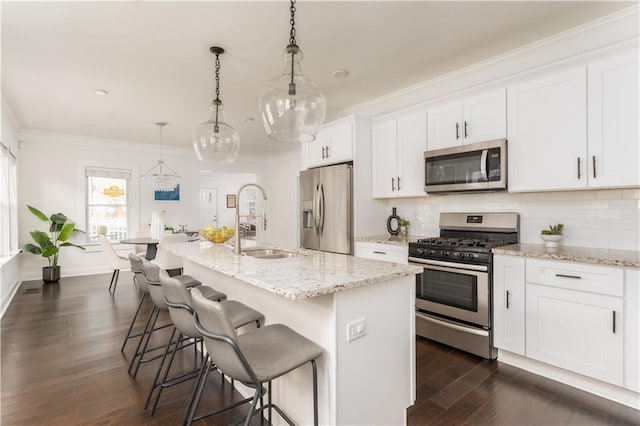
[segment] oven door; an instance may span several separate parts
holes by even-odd
[[[437,314],[457,320],[487,328],[491,326],[489,302],[489,265],[475,265],[410,257],[409,262],[424,269],[423,273],[416,276],[416,309]]]

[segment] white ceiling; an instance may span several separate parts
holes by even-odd
[[[228,52],[221,56],[221,97],[225,104],[225,120],[240,132],[242,153],[258,155],[284,151],[292,147],[267,141],[257,107],[260,85],[283,70],[282,53],[288,41],[289,2],[2,2],[2,6],[2,92],[23,128],[138,142],[159,143],[156,121],[169,121],[162,137],[165,145],[190,146],[192,128],[208,119],[214,86],[212,45],[220,45]],[[634,3],[585,1],[552,2],[434,2],[364,1],[348,2],[302,1],[297,4],[296,23],[298,44],[304,51],[303,74],[319,83],[327,95],[329,117],[346,108],[487,58],[625,8]],[[349,78],[338,80],[331,73],[336,67],[350,70]],[[96,87],[110,91],[106,97],[94,94]],[[253,122],[244,122],[247,117],[256,118]]]

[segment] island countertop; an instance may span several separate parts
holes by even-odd
[[[386,281],[423,272],[421,267],[384,262],[331,253],[271,246],[260,246],[260,248],[272,248],[300,254],[294,257],[278,259],[263,259],[242,255],[236,255],[230,247],[203,241],[189,243],[168,244],[164,247],[169,252],[228,276],[232,277],[286,298],[293,300],[315,297]]]

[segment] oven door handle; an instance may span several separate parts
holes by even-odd
[[[418,258],[413,257],[409,257],[407,260],[417,266],[427,265],[448,267],[453,268],[465,270],[477,271],[488,272],[488,267],[484,265],[475,265],[443,261]]]
[[[454,330],[486,337],[489,335],[489,332],[485,330],[481,330],[473,329],[469,327],[466,327],[451,323],[447,321],[441,320],[436,319],[418,312],[416,314],[422,319],[432,323],[446,327]]]

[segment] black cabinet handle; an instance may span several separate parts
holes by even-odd
[[[579,156],[577,159],[577,178],[580,179],[581,179],[581,160]]]
[[[595,178],[597,177],[596,172],[596,155],[592,156],[592,161],[593,177]]]
[[[459,123],[456,122],[456,140],[459,139],[459,127],[460,127]]]
[[[613,318],[612,326],[613,330],[612,330],[615,335],[616,331],[616,313],[615,309],[612,313],[612,320]]]
[[[467,138],[468,136],[468,123],[465,119],[464,124],[464,137]]]
[[[400,184],[401,180],[401,179],[398,175],[397,180],[397,188],[399,192],[401,188]]]
[[[380,251],[373,251],[374,254],[379,254],[386,255],[386,252]]]
[[[390,179],[392,180],[392,191],[395,191],[395,178]]]
[[[506,294],[506,309],[509,309],[510,305],[510,293],[507,289]]]
[[[568,278],[577,279],[581,279],[581,277],[579,276],[573,275],[559,274],[555,274],[556,277]]]
[[[326,158],[329,158],[330,154],[329,153],[329,148],[330,147],[326,146]]]
[[[325,156],[325,147],[322,147],[322,159],[323,159],[327,158]]]

